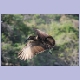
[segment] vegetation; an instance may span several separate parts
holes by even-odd
[[[1,17],[1,49],[1,65],[4,66],[78,66],[79,64],[79,15],[77,14],[59,14],[2,14]],[[42,30],[51,35],[55,39],[56,43],[55,47],[53,49],[49,50],[46,51],[40,54],[36,55],[35,55],[33,59],[24,61],[17,58],[17,54],[21,49],[21,48],[25,46],[24,41],[25,43],[26,38],[30,35],[34,34],[32,28],[32,27],[36,27]]]

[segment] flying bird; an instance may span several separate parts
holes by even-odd
[[[25,60],[32,59],[36,53],[37,54],[44,52],[46,50],[51,48],[55,45],[55,41],[52,36],[51,36],[44,32],[36,28],[33,28],[33,29],[36,34],[36,36],[32,35],[34,36],[29,36],[26,41],[27,43],[26,44],[18,54],[18,58],[22,59],[20,60]]]

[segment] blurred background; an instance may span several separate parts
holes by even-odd
[[[79,66],[79,14],[2,14],[1,17],[1,65],[4,66]],[[35,27],[39,29],[44,31],[50,35],[55,39],[56,43],[55,47],[53,49],[49,50],[46,51],[40,54],[36,55],[35,55],[33,59],[24,61],[17,58],[17,55],[20,50],[25,46],[24,42],[29,35],[33,35],[34,33],[32,29],[32,27]]]

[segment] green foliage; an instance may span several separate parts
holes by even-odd
[[[40,18],[38,19],[36,19],[36,23],[37,25],[40,24],[44,24],[46,22]]]
[[[39,19],[40,18],[40,14],[35,14],[34,17],[34,19]]]
[[[47,17],[55,20],[60,20],[61,15],[59,14],[54,14],[56,15],[52,14],[48,14],[47,16],[49,16]]]
[[[19,14],[2,14],[1,17],[1,21],[2,19],[3,23],[7,23],[6,28],[2,26],[0,27],[2,27],[1,40],[2,44],[1,42],[2,47],[1,50],[3,58],[7,57],[8,64],[9,66],[11,65],[20,66],[18,65],[25,66],[35,65],[38,66],[54,66],[59,65],[64,66],[79,65],[79,58],[78,60],[79,54],[78,54],[79,52],[79,29],[74,27],[73,28],[73,24],[72,19],[79,19],[78,15],[76,14],[64,15],[66,16],[66,20],[62,23],[60,21],[61,15],[59,14],[36,14],[32,15],[34,14],[28,14],[30,15],[26,14],[31,18],[26,18],[28,19],[24,20],[25,16],[23,13],[23,15]],[[56,43],[55,47],[50,50],[48,50],[40,54],[34,56],[34,58],[32,60],[24,61],[17,58],[17,54],[25,45],[24,43],[26,39],[28,36],[33,34],[32,26],[33,28],[33,26],[40,29],[41,30],[47,33],[52,36],[53,36],[54,40],[55,38]],[[6,65],[5,61],[4,64],[1,65]]]
[[[73,19],[78,20],[79,20],[79,14],[75,14],[71,15],[73,14],[68,14],[67,16]]]
[[[15,15],[11,14],[9,14],[5,15],[7,14],[2,14],[1,16],[2,18],[0,19],[4,22],[8,23],[9,25],[13,24],[16,20],[22,20],[23,18],[24,17],[20,14],[13,14]]]

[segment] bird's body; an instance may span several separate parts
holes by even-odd
[[[35,54],[38,54],[46,50],[46,49],[50,49],[51,48],[55,45],[55,41],[52,36],[50,36],[47,34],[35,28],[34,27],[34,32],[38,35],[36,36],[29,36],[27,40],[29,41],[27,43],[23,48],[18,54],[18,58],[22,59],[20,60],[25,60],[32,59]]]

